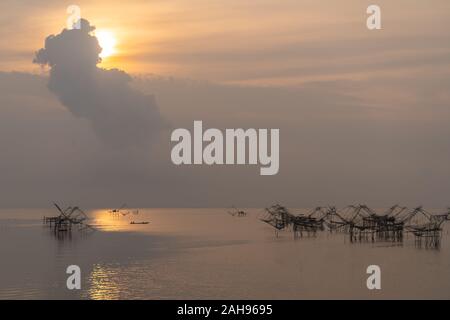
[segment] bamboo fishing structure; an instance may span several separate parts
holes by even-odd
[[[127,205],[125,204],[124,203],[121,207],[113,209],[110,209],[108,212],[114,217],[126,216],[132,214],[137,215],[139,214],[139,210],[138,209],[134,210],[127,209]]]
[[[234,206],[232,206],[232,210],[229,210],[228,212],[231,216],[238,217],[243,217],[247,216],[247,212],[243,210],[238,209]]]
[[[432,214],[421,207],[410,210],[406,207],[395,205],[383,213],[379,213],[363,204],[348,206],[339,210],[335,206],[317,207],[305,213],[292,214],[286,207],[276,204],[265,209],[265,216],[259,220],[273,226],[277,238],[280,230],[291,230],[295,239],[305,236],[315,236],[317,232],[327,230],[332,233],[337,232],[347,234],[351,242],[376,241],[403,242],[404,234],[409,233],[414,235],[416,245],[435,248],[439,247],[444,222],[450,220],[450,209],[444,214]]]
[[[69,207],[62,209],[57,203],[53,203],[57,209],[59,213],[57,216],[43,217],[43,223],[51,228],[56,234],[65,233],[70,233],[75,225],[80,230],[88,229],[93,230],[92,226],[86,223],[88,217],[85,212],[78,207]]]

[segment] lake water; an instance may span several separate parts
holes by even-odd
[[[55,209],[19,210],[0,210],[0,299],[237,299],[384,298],[450,298],[450,245],[448,225],[444,228],[441,247],[437,249],[417,248],[412,236],[406,236],[402,244],[380,243],[350,243],[346,235],[321,232],[319,236],[294,240],[291,232],[281,232],[277,239],[271,227],[258,220],[262,210],[252,209],[247,217],[233,217],[223,209],[141,209],[138,215],[114,217],[105,210],[89,210],[90,222],[98,229],[93,232],[72,231],[70,235],[58,237],[42,223],[42,217],[56,214]],[[66,268],[70,265],[80,265],[82,276],[82,290],[68,290],[66,286]],[[366,286],[366,267],[373,264],[381,266],[381,290],[368,290]],[[133,221],[149,221],[149,225],[129,225]]]

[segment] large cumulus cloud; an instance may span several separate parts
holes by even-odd
[[[81,19],[81,29],[64,29],[59,35],[51,35],[46,38],[44,47],[37,52],[33,62],[50,68],[49,88],[71,112],[75,116],[86,119],[90,122],[95,132],[102,141],[115,148],[120,148],[146,145],[157,135],[164,124],[153,97],[134,90],[129,85],[131,78],[127,73],[116,69],[108,70],[100,68],[96,65],[102,60],[99,56],[102,50],[96,38],[92,33],[95,29],[87,20]]]

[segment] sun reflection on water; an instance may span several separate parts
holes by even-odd
[[[154,230],[153,226],[154,226],[151,214],[152,210],[125,209],[115,213],[111,213],[111,209],[97,209],[90,211],[91,222],[95,228],[102,231],[113,232],[119,231],[124,232],[148,232]],[[141,223],[145,221],[145,225]]]
[[[96,227],[104,231],[123,231],[129,224],[128,219],[124,219],[121,217],[112,215],[108,210],[104,209],[100,210],[94,210],[91,212],[91,216]]]
[[[120,289],[118,285],[116,280],[118,276],[117,270],[100,264],[95,264],[91,273],[89,277],[89,283],[90,287],[88,291],[88,295],[89,299],[98,300],[115,300],[120,298]]]

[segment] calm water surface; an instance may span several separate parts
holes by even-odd
[[[42,217],[56,214],[53,209],[40,210],[0,210],[0,299],[217,299],[221,298],[238,299],[375,298],[450,298],[450,243],[447,225],[443,233],[440,250],[417,248],[412,237],[407,237],[401,246],[388,243],[365,243],[351,244],[345,236],[323,232],[317,237],[294,240],[291,232],[282,232],[277,239],[272,229],[258,220],[261,210],[253,209],[248,217],[239,218],[228,215],[225,209],[141,209],[139,215],[113,217],[105,210],[89,210],[90,221],[98,230],[94,232],[80,232],[74,229],[70,236],[57,237],[42,222]],[[382,290],[374,292],[366,288],[366,267],[371,264],[378,264],[382,271]],[[66,288],[66,267],[73,264],[81,266],[82,275],[82,289],[71,291]],[[150,221],[149,225],[129,225],[133,221]]]

